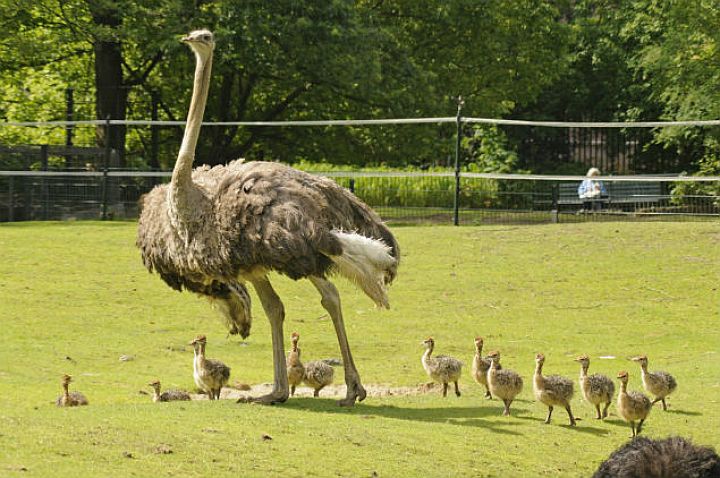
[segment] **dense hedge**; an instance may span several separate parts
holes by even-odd
[[[333,179],[339,184],[354,191],[356,195],[371,206],[415,207],[429,207],[452,208],[454,201],[455,181],[454,177],[411,176],[407,177],[380,176],[370,177],[351,177],[334,176]],[[531,207],[532,194],[535,185],[528,181],[500,181],[488,179],[465,179],[461,181],[460,203],[462,208],[519,208]],[[301,163],[293,165],[300,170],[317,173],[329,172],[338,173],[349,171],[358,172],[397,172],[406,173],[419,172],[452,172],[445,168],[434,168],[425,170],[409,167],[399,169],[382,166],[365,168],[332,165],[325,163]]]

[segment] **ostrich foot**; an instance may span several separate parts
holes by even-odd
[[[257,397],[250,397],[248,396],[239,398],[236,403],[252,403],[264,405],[272,405],[276,404],[283,403],[287,401],[289,393],[287,392],[272,392],[272,393],[264,395]]]
[[[348,384],[346,398],[342,400],[338,401],[338,405],[345,407],[350,407],[354,406],[356,400],[359,401],[363,401],[366,396],[366,391],[359,382],[355,382],[357,383]]]

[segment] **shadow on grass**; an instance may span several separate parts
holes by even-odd
[[[615,419],[610,418],[606,418],[602,421],[605,423],[620,427],[630,427],[630,425],[626,422],[620,419],[615,418]]]
[[[588,433],[599,436],[604,436],[609,434],[609,431],[601,428],[583,424],[584,420],[580,419],[577,419],[578,424],[573,427],[566,423],[558,423],[552,422],[549,424],[545,424],[545,419],[535,416],[518,416],[518,418],[523,420],[541,422],[545,426],[559,426],[562,428],[583,433]]]
[[[433,423],[440,423],[471,427],[481,427],[496,433],[512,435],[522,435],[515,431],[507,429],[505,424],[486,420],[487,417],[502,418],[502,407],[474,406],[454,406],[431,408],[403,408],[390,405],[374,405],[359,403],[352,408],[339,407],[335,400],[320,400],[307,397],[293,399],[282,406],[305,411],[325,413],[348,414],[367,419],[378,417]],[[512,425],[511,421],[517,413],[527,412],[525,409],[512,409],[513,416],[508,419],[508,425]]]
[[[703,414],[699,412],[694,411],[680,410],[668,410],[665,412],[660,412],[662,413],[666,413],[682,415],[691,416],[702,416]]]

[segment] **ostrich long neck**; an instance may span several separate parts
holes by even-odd
[[[171,203],[176,213],[182,217],[186,216],[191,211],[192,195],[192,168],[200,130],[208,95],[212,65],[212,50],[206,59],[199,53],[195,51],[196,61],[193,90],[183,138],[177,160],[174,168],[170,185],[171,197]]]
[[[202,367],[204,365],[205,359],[205,354],[204,345],[201,343],[196,343],[195,346],[194,351],[195,361],[198,365]]]
[[[64,390],[63,395],[67,401],[70,397],[69,394],[69,384],[67,383],[63,383],[62,385]]]
[[[491,362],[489,370],[491,370],[493,374],[497,372],[499,365],[499,358],[492,357],[490,360],[491,360]]]
[[[534,376],[534,381],[537,386],[542,387],[544,386],[544,378],[542,374],[543,363],[537,361]]]
[[[582,366],[580,376],[583,377],[587,377],[588,374],[589,364],[588,365],[582,364]]]
[[[431,343],[426,349],[426,350],[423,355],[422,358],[423,363],[427,363],[430,361],[431,355],[433,351],[434,346]]]

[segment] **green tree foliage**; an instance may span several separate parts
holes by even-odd
[[[653,0],[582,0],[568,3],[561,11],[572,32],[567,72],[544,90],[538,101],[518,107],[514,114],[524,118],[579,121],[714,119],[720,117],[720,99],[717,94],[720,81],[716,73],[718,66],[718,30],[714,28],[720,18],[720,5],[716,2],[660,2]],[[608,148],[613,149],[618,141],[639,142],[643,147],[633,159],[632,169],[637,172],[698,172],[706,174],[720,171],[717,161],[719,141],[715,129],[703,128],[661,128],[652,131],[646,130],[613,132],[608,138]],[[566,131],[545,129],[536,133],[536,141],[558,142]],[[539,163],[539,172],[572,172],[573,165],[556,163],[552,164]]]
[[[622,34],[625,38],[637,38],[640,48],[631,58],[631,63],[637,73],[638,79],[647,85],[651,100],[660,106],[662,119],[716,119],[720,117],[720,77],[717,72],[720,68],[720,31],[716,28],[720,20],[720,5],[716,2],[652,2],[648,0],[638,0],[633,3],[633,21],[628,23]],[[715,128],[667,128],[657,132],[656,141],[665,147],[678,151],[694,148],[700,150],[700,155],[691,167],[692,171],[704,174],[720,174],[720,132]]]
[[[208,27],[216,32],[218,43],[207,120],[260,120],[419,116],[447,116],[455,110],[451,97],[462,92],[467,98],[466,115],[497,115],[536,98],[543,87],[563,70],[567,31],[552,3],[537,0],[499,1],[446,0],[333,1],[307,0],[182,2],[178,0],[151,0],[147,2],[98,0],[0,0],[0,60],[3,97],[0,114],[7,119],[64,119],[63,89],[74,86],[79,97],[89,98],[88,91],[96,90],[94,110],[79,104],[78,115],[87,119],[111,114],[114,118],[148,119],[151,95],[158,101],[161,118],[182,119],[186,113],[192,74],[192,57],[176,39],[191,28]],[[452,153],[452,125],[413,127],[291,129],[287,128],[205,128],[198,156],[208,163],[224,162],[241,155],[296,161],[306,159],[339,163],[440,164]],[[127,142],[128,155],[149,164],[149,130],[133,129],[111,141]],[[161,135],[160,155],[164,166],[170,165],[182,131],[178,127]]]

